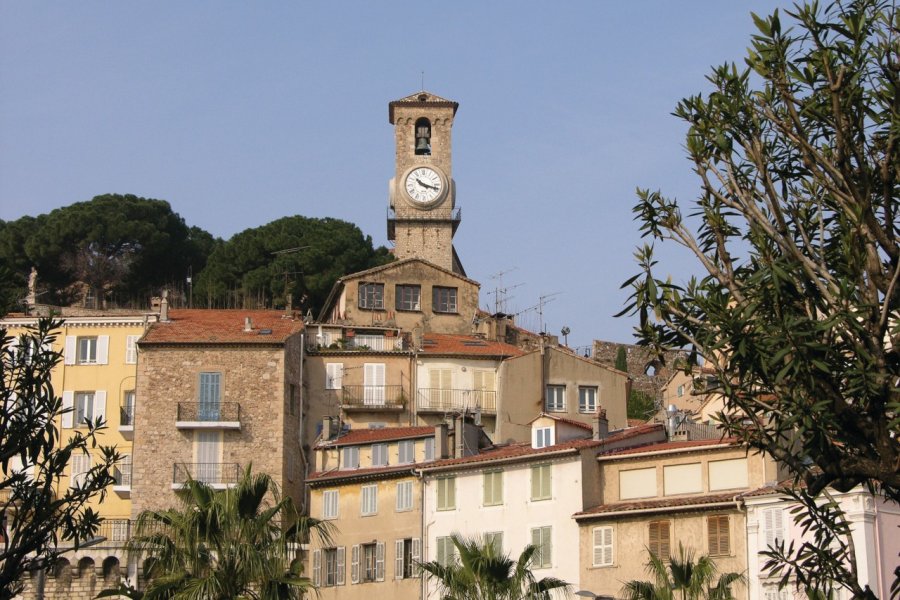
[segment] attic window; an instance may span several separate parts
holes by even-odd
[[[486,347],[487,345],[485,342],[481,341],[464,341],[461,343],[465,346],[478,347]]]
[[[427,100],[427,95],[423,93],[424,94],[420,94],[417,98],[418,100],[423,102]]]
[[[258,335],[271,335],[272,333],[272,329],[262,329],[258,330]]]

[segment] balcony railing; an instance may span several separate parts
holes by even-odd
[[[372,409],[385,408],[396,409],[404,407],[407,400],[404,387],[400,385],[385,385],[381,386],[367,385],[343,385],[341,392],[341,402],[343,407],[348,408]]]
[[[235,485],[241,477],[241,469],[239,464],[235,463],[175,463],[173,467],[173,487],[181,487],[190,479],[203,482],[214,487],[227,487]]]
[[[213,402],[202,402],[198,403],[188,402],[178,402],[176,424],[180,428],[200,428],[207,427],[240,428],[240,403],[228,402],[223,403]]]
[[[417,395],[417,412],[443,412],[480,409],[484,413],[496,414],[496,392],[485,390],[464,390],[454,389],[420,388]]]

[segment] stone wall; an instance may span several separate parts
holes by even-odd
[[[640,346],[600,340],[594,340],[592,357],[602,364],[615,367],[618,348],[622,347],[626,349],[627,370],[633,381],[632,390],[639,391],[649,394],[655,398],[659,399],[663,387],[673,372],[673,365],[680,359],[687,359],[687,353],[683,351],[674,351],[666,353],[664,364],[651,355],[647,348]]]

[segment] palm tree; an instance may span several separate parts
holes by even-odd
[[[201,481],[189,480],[186,485],[183,508],[141,512],[137,520],[135,535],[128,543],[128,550],[144,561],[144,577],[148,580],[142,600],[230,600],[241,598],[260,600],[296,600],[312,587],[310,579],[301,575],[301,561],[296,560],[296,549],[314,533],[325,540],[330,538],[330,525],[311,518],[299,515],[290,497],[282,497],[274,480],[265,473],[252,474],[249,465],[234,489],[215,490]]]
[[[484,539],[462,537],[455,533],[450,537],[459,556],[450,564],[446,565],[433,561],[421,564],[421,568],[431,577],[437,580],[444,600],[548,600],[552,589],[568,590],[569,584],[557,578],[548,577],[536,580],[530,568],[531,560],[538,547],[527,545],[516,561],[501,552],[497,545]]]
[[[731,572],[722,574],[716,581],[717,569],[714,561],[707,555],[700,556],[695,563],[693,550],[686,549],[679,544],[678,556],[670,557],[667,565],[654,553],[648,550],[650,556],[646,566],[646,571],[653,581],[630,581],[625,584],[621,592],[626,600],[696,600],[735,600],[730,587],[736,583],[742,583],[745,579],[742,574]]]

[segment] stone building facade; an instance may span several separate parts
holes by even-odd
[[[618,349],[626,348],[627,372],[633,382],[631,390],[646,393],[659,400],[661,392],[667,382],[674,372],[679,361],[687,360],[687,353],[683,351],[673,351],[665,353],[665,362],[660,361],[646,348],[642,346],[599,340],[594,340],[592,354],[594,360],[610,367],[615,367]]]

